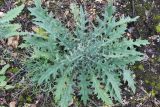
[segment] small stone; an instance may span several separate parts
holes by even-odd
[[[1,60],[0,63],[0,65],[5,65],[7,63],[3,60]]]
[[[2,12],[0,12],[0,18],[4,16],[4,13]]]

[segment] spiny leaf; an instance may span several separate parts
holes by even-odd
[[[4,75],[6,71],[10,66],[11,65],[7,64],[0,70],[0,75]]]
[[[89,81],[87,81],[88,77],[87,79],[87,74],[83,73],[81,73],[79,77],[80,82],[79,83],[80,91],[81,99],[86,106],[87,102],[88,100],[89,102],[89,94],[91,94],[91,90],[88,88],[90,84],[89,85]]]
[[[116,10],[116,7],[112,5],[114,4],[112,3],[111,1],[105,9],[105,14],[103,15],[105,18],[112,17]]]
[[[120,81],[122,77],[124,81],[127,81],[129,86],[131,87],[134,92],[135,89],[134,84],[133,77],[125,71],[123,73],[124,67],[128,69],[128,65],[131,65],[138,61],[142,60],[144,54],[136,50],[135,46],[147,45],[149,41],[137,39],[136,41],[130,40],[124,35],[127,28],[127,23],[135,21],[139,17],[132,18],[123,16],[118,18],[114,15],[116,10],[112,3],[107,6],[104,13],[102,18],[98,16],[96,18],[95,23],[88,19],[88,14],[81,5],[80,8],[74,4],[71,6],[74,17],[75,25],[74,29],[68,30],[57,18],[53,18],[53,14],[48,12],[48,10],[41,7],[41,1],[34,0],[36,5],[35,7],[29,8],[30,12],[34,16],[33,23],[41,29],[47,34],[47,38],[40,37],[41,33],[35,32],[31,36],[24,39],[27,46],[32,48],[31,57],[27,59],[26,65],[30,75],[29,76],[36,86],[41,87],[40,90],[47,90],[46,92],[54,94],[54,100],[57,104],[56,106],[64,107],[68,106],[69,102],[73,99],[73,94],[76,97],[80,95],[82,102],[86,105],[89,101],[89,95],[97,95],[97,98],[104,102],[105,104],[110,105],[112,104],[112,98],[120,102],[122,101],[121,94]],[[75,89],[78,94],[74,93]],[[76,88],[80,89],[77,92]],[[121,72],[123,72],[121,76]]]
[[[60,67],[60,65],[55,64],[55,65],[47,69],[47,71],[43,74],[42,75],[39,80],[38,83],[38,84],[42,84],[45,80],[47,81],[50,77],[52,73],[53,78],[53,80],[56,76],[58,72],[57,71]]]
[[[92,85],[95,89],[94,88],[94,93],[98,95],[96,96],[104,102],[106,103],[104,104],[111,105],[112,104],[112,100],[110,99],[108,94],[107,93],[107,89],[106,91],[104,87],[104,89],[101,88],[99,80],[96,79],[98,78],[94,75],[92,75],[92,79],[93,83]]]
[[[65,90],[64,89],[64,93],[61,97],[60,103],[59,101],[60,105],[59,103],[60,106],[61,107],[68,107],[69,104],[72,100],[73,89],[72,88],[72,83],[68,82],[68,83]]]
[[[21,34],[16,30],[20,29],[21,26],[18,24],[13,24],[3,23],[5,24],[0,24],[0,39],[2,39],[7,38],[11,36],[17,35]]]
[[[59,102],[60,107],[68,107],[69,103],[72,99],[72,95],[71,94],[73,93],[72,88],[72,84],[71,80],[68,79],[66,75],[63,75],[61,78],[57,79],[56,84],[57,82],[55,93],[54,91],[55,95],[55,101],[58,102]]]
[[[131,88],[134,93],[135,93],[136,88],[135,85],[134,79],[133,79],[131,71],[124,69],[123,70],[123,80],[127,82],[129,87]]]
[[[79,11],[80,11],[77,5],[73,3],[70,5],[70,7],[71,11],[74,17],[74,19],[77,23],[79,19]]]
[[[110,73],[106,73],[107,77],[107,81],[106,79],[107,84],[111,85],[112,90],[113,90],[115,95],[112,95],[120,102],[122,102],[121,93],[120,84],[120,80],[116,74],[112,72],[108,72]]]
[[[22,11],[24,7],[24,5],[20,5],[22,6],[18,6],[13,9],[12,9],[5,14],[4,17],[3,16],[0,20],[0,23],[3,23],[11,21],[19,15]]]

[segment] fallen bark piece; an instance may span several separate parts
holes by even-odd
[[[36,107],[36,104],[33,104],[25,103],[23,107]]]
[[[11,103],[10,101],[9,107],[16,107],[16,101],[12,101]]]
[[[19,38],[20,40],[19,36],[16,36],[8,38],[7,46],[8,44],[8,46],[12,46],[13,48],[17,48],[19,43]]]

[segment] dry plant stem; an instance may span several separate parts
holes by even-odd
[[[136,16],[135,15],[135,1],[134,0],[130,0],[131,4],[132,12],[132,17]]]
[[[24,68],[20,68],[14,75],[7,80],[8,83],[10,81],[20,73],[20,71],[24,70]]]
[[[136,16],[135,7],[135,1],[134,0],[130,0],[132,13],[132,17],[135,17]],[[138,37],[142,37],[141,36],[138,29],[137,28],[135,22],[133,22],[133,24],[137,33]]]
[[[90,99],[91,103],[95,105],[97,107],[99,106],[94,102],[94,101]]]

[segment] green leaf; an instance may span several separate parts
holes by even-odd
[[[59,102],[60,107],[68,107],[69,103],[69,101],[70,103],[72,99],[72,95],[71,95],[73,92],[72,87],[72,83],[70,79],[69,81],[69,78],[64,74],[61,78],[57,79],[56,84],[57,82],[55,93],[54,91],[55,95],[55,101],[58,102]]]
[[[97,95],[97,98],[104,102],[105,104],[110,105],[112,104],[112,97],[116,101],[122,102],[121,93],[121,80],[123,77],[123,81],[127,81],[129,86],[135,91],[134,81],[131,75],[124,71],[122,74],[122,70],[133,64],[137,61],[142,61],[144,54],[136,50],[135,46],[141,47],[139,46],[148,44],[148,41],[139,39],[135,41],[124,36],[125,32],[127,28],[127,23],[131,22],[136,21],[138,17],[132,18],[123,16],[119,17],[115,16],[116,9],[112,2],[107,6],[106,6],[104,14],[100,15],[101,17],[97,16],[93,23],[91,20],[89,20],[87,11],[81,6],[78,7],[76,4],[71,4],[70,8],[74,18],[75,24],[74,28],[69,29],[64,26],[51,12],[49,13],[47,9],[44,9],[41,5],[41,0],[34,0],[36,6],[28,9],[34,18],[33,23],[37,26],[39,30],[34,32],[25,38],[24,37],[25,43],[24,47],[31,48],[31,56],[26,60],[26,64],[29,76],[35,85],[40,91],[42,90],[49,94],[52,93],[54,97],[54,100],[57,105],[55,106],[66,107],[72,101],[73,97],[81,97],[81,101],[86,105],[89,103],[90,95],[93,96]]]
[[[108,18],[106,17],[112,17],[113,15],[116,11],[116,7],[112,5],[114,4],[112,3],[111,1],[107,7],[106,5],[104,17]]]
[[[107,93],[107,92],[106,88],[103,89],[101,88],[99,80],[96,79],[98,78],[94,75],[92,75],[92,80],[93,84],[91,85],[95,88],[94,91],[95,95],[96,94],[98,98],[102,100],[104,102],[106,103],[104,104],[111,105],[112,103],[111,97],[110,99],[108,94]]]
[[[52,74],[54,80],[54,78],[55,78],[58,72],[57,70],[60,68],[60,65],[55,64],[55,65],[47,69],[48,70],[44,73],[42,75],[39,79],[38,83],[39,85],[43,83],[43,82],[48,80]]]
[[[11,65],[7,64],[0,70],[0,75],[4,75],[7,70],[10,66]]]
[[[6,77],[4,76],[0,76],[0,82],[3,81],[5,81]]]
[[[115,75],[117,74],[112,72],[108,72],[106,73],[107,77],[107,81],[106,79],[107,84],[111,85],[111,89],[110,92],[114,91],[112,92],[115,92],[110,94],[116,94],[112,96],[115,97],[115,99],[116,99],[120,102],[122,102],[121,93],[120,84],[121,86],[120,82],[120,78],[117,77],[120,75]]]
[[[62,94],[63,96],[64,90],[66,87],[65,81],[66,82],[68,78],[64,75],[65,76],[63,76],[60,78],[56,80],[57,85],[56,86],[55,97],[55,101],[58,102],[61,98]]]
[[[68,83],[68,85],[64,91],[64,93],[61,97],[61,99],[59,103],[61,104],[59,104],[60,106],[61,107],[68,107],[69,104],[72,100],[72,95],[71,94],[73,93],[72,84]]]
[[[70,6],[71,11],[74,17],[74,19],[77,23],[79,20],[79,12],[80,14],[79,10],[80,11],[78,7],[75,3],[71,3]]]
[[[40,9],[41,5],[41,0],[34,0],[36,7],[39,7]]]
[[[115,27],[120,25],[127,24],[127,23],[136,21],[139,17],[140,16],[136,16],[135,18],[126,17],[126,19],[123,15],[120,20],[117,22],[116,22],[114,26],[115,26]]]
[[[3,16],[0,20],[0,23],[8,22],[13,20],[15,18],[20,14],[24,7],[24,5],[20,5],[22,6],[18,6],[13,9],[12,9],[5,14],[4,17]]]
[[[7,82],[5,81],[1,81],[0,83],[0,87],[2,87],[6,86]]]
[[[88,80],[87,82],[88,77],[87,79],[87,74],[81,73],[79,77],[80,83],[79,81],[80,93],[79,94],[81,95],[81,99],[86,106],[87,102],[88,100],[89,102],[89,94],[91,94],[91,90],[88,88],[90,84]]]
[[[13,89],[14,87],[15,86],[7,85],[5,87],[6,90]]]
[[[127,82],[129,87],[131,88],[134,93],[135,93],[136,89],[134,80],[132,74],[130,70],[123,69],[123,80]]]

